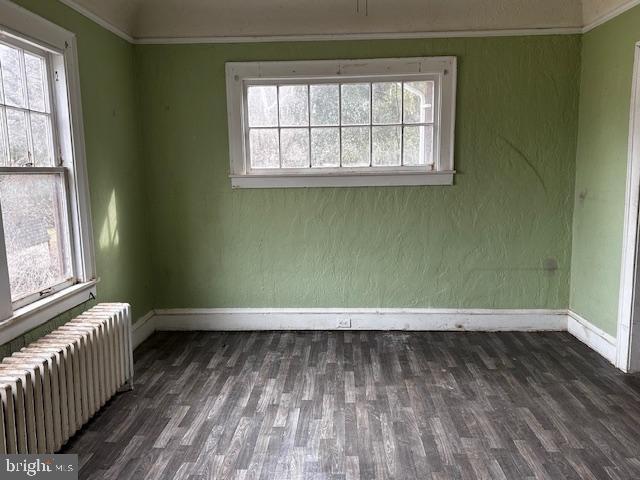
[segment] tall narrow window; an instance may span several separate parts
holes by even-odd
[[[46,55],[32,48],[28,50],[13,43],[0,42],[0,78],[2,89],[0,96],[0,198],[12,302],[17,305],[25,304],[73,283],[73,275],[65,177],[65,167],[60,166],[55,154],[50,81],[51,69]]]
[[[90,298],[95,292],[95,273],[84,150],[75,35],[10,2],[0,2],[0,211],[2,219],[0,226],[0,343],[62,312]]]
[[[230,148],[233,185],[237,187],[386,185],[422,185],[451,183],[453,176],[453,119],[455,103],[455,58],[391,59],[333,62],[229,63],[227,67]]]

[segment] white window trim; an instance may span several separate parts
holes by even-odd
[[[69,194],[69,204],[74,272],[77,283],[58,291],[47,297],[15,310],[12,309],[10,292],[4,285],[8,286],[8,271],[6,257],[0,254],[0,344],[5,343],[68,310],[95,297],[97,283],[87,170],[76,38],[73,33],[7,0],[0,0],[0,38],[17,38],[23,42],[32,42],[36,47],[48,49],[58,55],[52,55],[52,67],[56,76],[56,84],[63,87],[54,88],[56,124],[58,129],[60,154],[64,164],[72,163],[73,167],[68,170]],[[0,220],[0,252],[4,252],[4,231]]]
[[[90,281],[76,284],[52,295],[30,304],[14,311],[11,317],[0,323],[0,345],[4,344],[43,324],[61,314],[81,304],[90,300],[95,299],[97,280]]]
[[[454,131],[455,123],[457,66],[456,57],[415,57],[403,58],[348,60],[272,62],[227,62],[226,67],[226,80],[231,184],[233,188],[329,187],[386,186],[409,185],[452,185],[454,175]],[[251,172],[248,166],[247,151],[245,139],[246,121],[244,93],[246,84],[258,81],[299,80],[357,78],[364,81],[379,80],[385,76],[394,77],[426,74],[438,76],[440,85],[437,145],[438,158],[433,158],[438,167],[431,171],[413,168],[395,168],[383,169],[379,167],[365,171],[354,169],[315,169],[307,171],[290,171],[282,170]]]

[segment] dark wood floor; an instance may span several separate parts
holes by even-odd
[[[80,454],[81,478],[109,479],[277,479],[525,479],[529,478],[572,479],[640,479],[640,377],[622,375],[605,361],[566,333],[461,333],[339,332],[156,333],[136,351],[136,390],[116,396],[64,450]]]

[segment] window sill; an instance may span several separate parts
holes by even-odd
[[[340,174],[291,174],[249,175],[230,175],[232,188],[236,189],[243,188],[288,188],[311,187],[354,187],[377,186],[416,186],[439,185],[453,185],[453,179],[455,171],[441,171],[443,172],[414,173],[399,173],[378,172],[370,173]]]
[[[4,344],[37,327],[63,313],[95,297],[97,280],[91,280],[91,281],[74,285],[48,297],[44,298],[14,311],[13,315],[9,318],[0,322],[0,345]]]

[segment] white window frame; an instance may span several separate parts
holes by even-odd
[[[54,128],[57,167],[32,167],[35,174],[37,169],[54,170],[64,169],[68,186],[68,206],[70,221],[70,235],[74,281],[73,285],[64,285],[60,288],[52,290],[49,295],[23,306],[17,302],[12,305],[2,220],[0,223],[0,344],[5,343],[70,309],[95,297],[97,284],[88,179],[87,174],[76,39],[75,34],[7,0],[0,0],[0,38],[13,42],[17,41],[23,44],[31,44],[39,49],[48,52],[52,80],[52,116]]]
[[[413,57],[380,59],[313,61],[267,62],[226,62],[226,80],[231,184],[233,188],[329,187],[413,185],[452,185],[454,176],[454,140],[457,66],[456,57]],[[255,170],[250,168],[246,138],[248,130],[246,107],[246,93],[248,85],[263,85],[302,82],[353,81],[368,82],[400,80],[408,81],[426,79],[436,81],[434,113],[434,163],[432,171],[428,166],[410,167],[394,167],[326,168]]]

